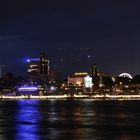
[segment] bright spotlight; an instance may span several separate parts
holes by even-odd
[[[29,63],[32,61],[29,59],[27,59],[26,62]]]

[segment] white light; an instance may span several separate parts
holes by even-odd
[[[52,86],[50,89],[53,91],[54,89],[55,91],[55,87]]]
[[[89,56],[88,54],[88,58],[91,58],[90,54]]]
[[[88,76],[84,78],[85,80],[85,87],[88,88],[92,88],[93,84],[92,83],[92,78]]]
[[[129,74],[127,73],[123,73],[118,76],[120,77],[126,77],[132,79],[134,78]]]
[[[75,83],[80,86],[82,84],[80,83],[82,82],[78,81]]]

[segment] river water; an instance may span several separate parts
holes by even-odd
[[[123,140],[140,139],[140,101],[104,101],[82,100],[48,100],[44,101],[38,100],[18,100],[14,101],[0,101],[0,140],[113,140]]]

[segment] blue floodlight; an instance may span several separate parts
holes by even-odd
[[[27,59],[26,62],[29,63],[32,61],[29,59]]]
[[[18,88],[18,91],[37,91],[38,89],[38,87],[30,86],[22,86]]]

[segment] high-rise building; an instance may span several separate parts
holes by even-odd
[[[95,65],[93,65],[92,67],[91,65],[90,74],[92,78],[93,86],[93,91],[95,91],[99,89],[100,79],[100,78],[97,66]]]
[[[96,65],[92,65],[94,66],[91,66],[90,71],[90,75],[93,77],[98,75],[98,69]]]
[[[50,60],[49,62],[48,58],[45,53],[41,53],[43,54],[40,54],[40,64],[39,68],[40,70],[40,75],[43,76],[49,76],[50,70]]]
[[[27,60],[28,64],[27,72],[30,78],[33,79],[38,79],[40,75],[40,73],[39,66],[40,62],[39,58],[32,58]]]
[[[44,78],[42,79],[48,79],[49,74],[50,70],[50,62],[47,56],[43,53],[41,53],[39,58],[32,58],[27,60],[28,64],[29,62],[27,71],[28,73],[30,78],[34,80],[40,79]]]

